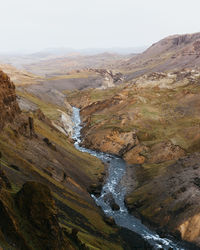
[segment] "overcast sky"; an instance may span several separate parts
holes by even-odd
[[[1,34],[0,39],[0,51],[8,52],[9,51],[36,51],[46,48],[59,47],[88,48],[133,47],[149,45],[169,35],[180,33],[191,33],[200,31],[200,0],[1,0],[0,29]]]

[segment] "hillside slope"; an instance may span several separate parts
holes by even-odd
[[[140,217],[145,222],[160,230],[169,232],[185,240],[200,244],[199,221],[199,209],[200,195],[199,184],[200,176],[199,172],[200,134],[200,112],[199,108],[200,92],[200,71],[191,70],[165,73],[151,73],[138,78],[132,83],[105,90],[87,90],[80,92],[72,92],[68,97],[72,105],[78,105],[81,109],[81,114],[85,125],[82,131],[84,145],[89,148],[121,156],[127,163],[127,174],[124,178],[123,182],[128,191],[126,203],[131,213]]]
[[[61,249],[136,249],[139,247],[145,247],[146,243],[140,237],[135,234],[130,232],[132,239],[126,242],[126,231],[117,227],[113,223],[106,219],[89,194],[88,190],[91,186],[100,188],[106,172],[105,166],[97,159],[86,153],[82,153],[76,150],[71,139],[64,133],[58,130],[52,121],[52,117],[55,117],[57,108],[61,109],[68,107],[64,103],[46,102],[38,98],[32,94],[25,92],[20,93],[27,105],[35,108],[29,108],[21,111],[18,105],[14,85],[5,73],[0,72],[0,106],[2,111],[0,115],[0,208],[1,215],[0,226],[0,246],[4,249],[50,249],[54,250]]]
[[[0,64],[0,69],[7,74],[14,83],[16,85],[20,86],[32,84],[37,84],[43,81],[43,78],[33,74],[24,70],[21,70],[14,67],[10,65],[6,64]]]
[[[141,54],[123,62],[119,67],[129,73],[127,78],[129,80],[145,73],[158,71],[159,72],[171,70],[179,70],[185,68],[191,69],[195,69],[200,67],[200,33],[196,33],[194,34],[176,35],[165,38],[158,42],[154,44],[144,52]]]

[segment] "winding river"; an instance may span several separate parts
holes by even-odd
[[[186,249],[183,243],[177,242],[174,239],[162,238],[156,233],[152,231],[142,224],[140,220],[129,214],[127,209],[124,203],[124,198],[126,193],[126,189],[119,184],[121,180],[126,171],[126,164],[124,160],[118,157],[108,154],[91,150],[80,146],[81,140],[81,120],[80,116],[79,109],[74,107],[73,109],[73,113],[74,131],[73,138],[75,141],[74,146],[75,144],[76,149],[82,152],[86,152],[98,158],[104,162],[109,163],[109,174],[105,184],[102,189],[101,196],[97,198],[93,195],[92,195],[97,205],[101,207],[105,214],[110,217],[113,217],[117,225],[126,228],[139,234],[145,239],[152,245],[154,249],[166,249],[164,250],[173,249]],[[115,211],[111,210],[110,204],[104,201],[104,197],[111,193],[115,201],[119,206],[121,210]]]

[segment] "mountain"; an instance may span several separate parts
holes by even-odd
[[[72,54],[79,54],[84,56],[101,54],[106,53],[115,54],[119,54],[123,55],[128,54],[134,54],[143,52],[147,47],[148,46],[139,46],[137,47],[122,47],[104,48],[93,48],[77,49],[61,47],[59,48],[48,48],[32,54],[30,54],[30,56],[45,55],[49,55],[66,56]]]
[[[128,79],[134,78],[145,73],[158,71],[159,72],[171,70],[179,70],[184,68],[195,69],[200,68],[200,33],[194,33],[196,34],[175,35],[165,38],[158,42],[154,44],[144,52],[127,60],[120,65],[121,69],[123,69],[128,72]]]
[[[64,48],[66,47],[51,48],[43,49],[43,50],[32,53],[0,53],[0,62],[3,64],[9,64],[16,67],[20,69],[25,69],[24,67],[27,65],[33,64],[37,64],[43,61],[53,60],[53,59],[77,57],[80,56],[88,58],[88,56],[97,56],[97,58],[99,54],[108,54],[113,55],[116,57],[118,54],[119,58],[125,57],[131,54],[137,54],[143,52],[146,48],[148,46],[137,46],[139,47],[120,48],[122,47],[106,48],[92,48],[82,49]]]

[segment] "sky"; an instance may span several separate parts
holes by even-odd
[[[39,51],[48,48],[53,48],[62,47],[79,49],[88,48],[137,47],[149,45],[169,35],[178,34],[200,32],[200,0],[99,0],[5,0],[1,0],[0,29],[1,34],[0,39],[0,52],[28,52]]]

